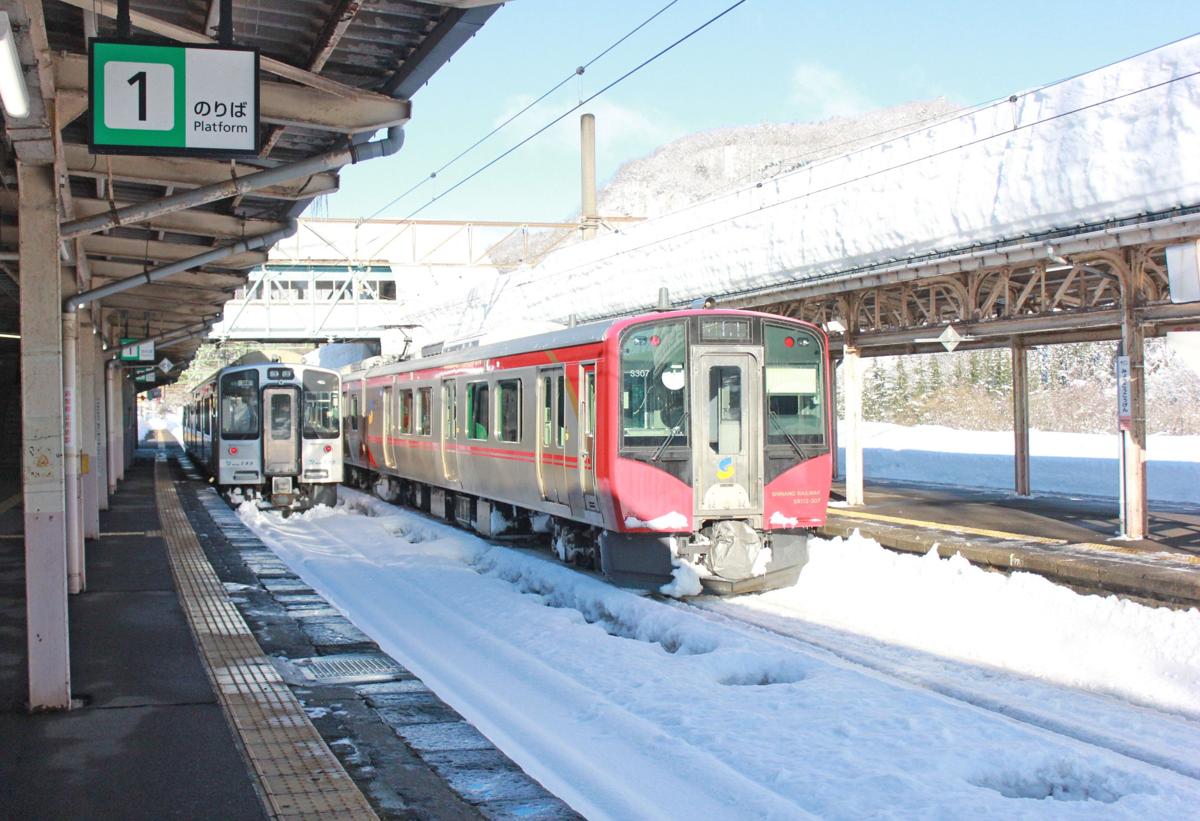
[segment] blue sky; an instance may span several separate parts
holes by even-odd
[[[1018,1],[1002,2],[818,2],[814,0],[750,0],[582,109],[597,114],[599,176],[602,183],[623,163],[687,133],[764,122],[808,122],[940,95],[962,105],[978,103],[1089,70],[1200,31],[1200,2]],[[516,0],[503,7],[415,97],[405,146],[397,156],[342,171],[342,190],[327,201],[328,216],[359,217],[371,215],[667,4],[668,0]],[[419,219],[565,220],[579,211],[578,111],[484,173],[416,214]],[[553,95],[412,194],[382,211],[381,217],[404,218],[508,148],[733,3],[729,0],[678,0],[668,10]]]

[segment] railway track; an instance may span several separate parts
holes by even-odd
[[[1104,749],[1200,782],[1200,718],[1168,713],[1152,707],[1129,705],[1129,709],[1145,724],[1132,733],[1128,725],[1108,727],[1088,722],[1092,715],[1105,712],[1087,709],[1098,701],[1110,702],[1111,697],[1072,689],[1070,697],[1084,703],[1069,719],[1037,705],[1035,701],[1000,695],[997,691],[1012,687],[1022,690],[1066,692],[1066,688],[1015,672],[935,657],[918,650],[900,649],[876,639],[780,616],[738,607],[735,601],[703,596],[688,601],[650,593],[648,597],[666,606],[684,609],[720,626],[769,634],[778,642],[790,643],[828,656],[966,705],[1045,732]],[[561,564],[536,536],[483,540],[494,546],[514,549],[554,564]],[[1181,752],[1173,756],[1138,741],[1140,737],[1167,739],[1178,735],[1178,743],[1161,745]],[[571,566],[574,571],[606,582],[599,572]]]

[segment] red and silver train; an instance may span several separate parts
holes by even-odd
[[[185,449],[209,474],[223,495],[258,500],[260,504],[285,510],[304,509],[316,504],[336,505],[337,487],[343,476],[341,429],[339,418],[339,374],[327,369],[288,363],[248,363],[242,360],[215,373],[194,389],[188,403],[184,406],[182,424]],[[253,353],[249,357],[266,358]]]
[[[791,583],[806,560],[808,532],[824,523],[831,478],[831,418],[827,337],[818,326],[780,316],[733,310],[681,310],[624,318],[342,374],[342,407],[347,481],[494,536],[507,532],[552,531],[559,558],[597,568],[617,583],[654,587],[672,579],[672,556],[683,556],[708,568],[705,587],[714,592],[743,592]]]

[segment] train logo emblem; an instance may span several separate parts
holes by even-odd
[[[718,462],[717,469],[717,478],[724,481],[731,480],[734,478],[735,470],[732,457],[725,457]]]

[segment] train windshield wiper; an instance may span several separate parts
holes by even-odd
[[[781,434],[785,437],[787,441],[802,460],[809,458],[803,449],[795,440],[792,435],[784,429],[778,417],[778,415],[773,409],[769,409],[769,417]]]
[[[678,425],[672,428],[669,433],[654,454],[651,461],[657,462],[666,448],[681,431],[688,418],[691,409],[685,409],[684,413]]]

